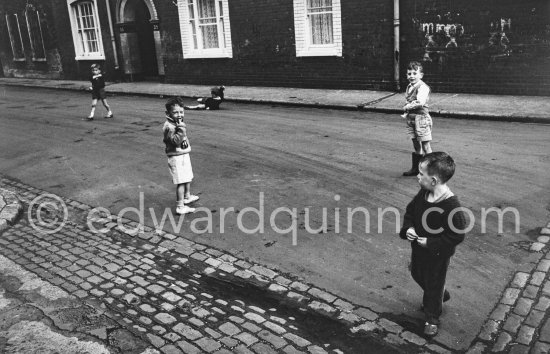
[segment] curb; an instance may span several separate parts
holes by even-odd
[[[385,99],[394,96],[399,93],[394,93],[373,102],[366,104],[326,104],[318,102],[294,102],[283,100],[262,99],[248,98],[224,98],[228,102],[271,105],[279,105],[293,107],[302,107],[351,111],[370,112],[392,114],[403,114],[401,109],[370,106],[368,105],[381,102]],[[429,114],[435,117],[461,119],[492,121],[527,123],[550,124],[550,117],[540,116],[502,115],[479,112],[469,112],[431,111]],[[145,92],[132,92],[120,90],[109,90],[109,87],[115,83],[106,84],[107,94],[114,94],[130,96],[155,97],[174,97],[178,96],[188,98],[196,98],[204,96],[202,95],[180,95]],[[59,90],[80,91],[87,92],[87,86],[83,85],[79,87],[65,85],[45,86],[22,82],[21,83],[3,82],[0,85],[26,87],[30,87]]]
[[[534,348],[533,353],[546,353],[550,351],[550,334],[547,330],[550,326],[550,319],[546,314],[550,306],[550,281],[548,277],[550,270],[550,251],[548,247],[550,243],[550,221],[545,226],[541,228],[537,239],[530,244],[526,244],[527,251],[539,254],[539,259],[531,266],[514,272],[504,291],[466,354],[493,352],[512,352],[512,348],[518,352],[528,353],[530,348]]]

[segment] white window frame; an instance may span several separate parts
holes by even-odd
[[[42,26],[40,20],[40,15],[38,11],[33,9],[27,8],[25,12],[26,21],[31,49],[32,55],[32,61],[46,61],[46,51],[44,45]],[[31,26],[29,20],[29,12],[36,14],[36,20],[38,24],[39,35],[40,35],[39,39],[39,43],[41,46],[42,51],[44,55],[43,57],[36,57],[36,49],[34,46],[33,35],[31,31]]]
[[[6,23],[10,40],[12,50],[13,58],[14,61],[24,61],[26,60],[25,55],[25,49],[22,38],[21,34],[21,30],[19,22],[19,18],[17,14],[6,14]],[[18,38],[13,38],[15,37],[13,31],[13,30],[10,25],[9,16],[15,16],[17,26],[17,30],[19,35]],[[20,45],[22,54],[22,57],[16,57],[16,52],[15,42],[18,41]]]
[[[332,0],[332,9],[333,43],[327,44],[313,44],[311,38],[311,28],[308,15],[307,6],[307,0],[293,0],[295,32],[296,56],[298,57],[315,56],[342,56],[342,36],[341,13],[341,0]]]
[[[202,40],[200,28],[198,21],[198,8],[196,5],[200,0],[178,0],[178,10],[179,16],[183,55],[184,59],[203,58],[233,58],[230,25],[228,0],[215,0],[216,20],[219,48],[202,48]],[[196,42],[197,48],[194,47]]]
[[[98,13],[97,0],[67,0],[67,4],[71,25],[73,39],[75,50],[75,60],[104,60],[105,56],[103,46],[101,32],[101,26],[99,20]],[[91,52],[88,49],[81,39],[79,32],[80,30],[79,25],[80,21],[77,17],[77,8],[84,3],[92,3],[92,17],[95,27],[93,28],[97,41],[97,51]]]

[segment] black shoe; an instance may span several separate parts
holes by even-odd
[[[425,324],[424,331],[424,335],[428,336],[429,337],[433,337],[437,335],[438,331],[438,325],[429,323],[430,322],[426,322]]]

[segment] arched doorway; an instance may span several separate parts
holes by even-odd
[[[129,81],[142,80],[158,80],[159,76],[165,75],[160,50],[161,49],[160,40],[159,25],[156,16],[156,11],[151,0],[118,0],[117,23],[119,31],[124,73]]]

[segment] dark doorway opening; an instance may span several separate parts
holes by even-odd
[[[158,70],[154,37],[153,32],[153,26],[150,21],[151,17],[148,8],[142,0],[138,0],[138,5],[136,9],[136,20],[139,43],[139,50],[142,62],[143,74],[143,79],[157,79],[158,75]]]

